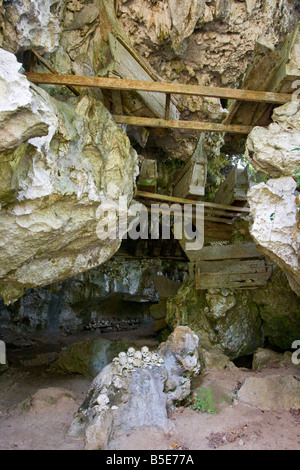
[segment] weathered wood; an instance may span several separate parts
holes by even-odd
[[[65,85],[88,87],[93,87],[105,89],[111,89],[141,91],[169,94],[176,94],[214,97],[224,99],[231,99],[245,101],[261,102],[279,104],[284,104],[292,101],[292,96],[288,94],[236,89],[201,86],[195,85],[148,81],[120,79],[71,75],[45,74],[25,72],[25,74],[30,82],[40,84]]]
[[[146,191],[155,193],[156,191],[158,174],[157,167],[157,161],[155,160],[145,159],[142,163],[140,172],[137,184],[138,189],[142,191]]]
[[[170,118],[170,112],[171,98],[171,94],[166,94],[166,98],[165,111],[165,117],[164,115],[165,120],[169,120]]]
[[[245,275],[237,274],[238,275],[224,276],[214,277],[213,279],[208,275],[204,275],[198,278],[196,282],[196,289],[200,290],[204,290],[214,288],[221,288],[238,289],[242,288],[247,289],[254,287],[260,287],[265,285],[270,277],[270,274],[259,274],[253,275],[253,278],[249,278]]]
[[[196,289],[222,288],[245,288],[262,286],[266,284],[272,273],[272,267],[263,260],[255,260],[233,259],[234,260],[212,261],[201,261],[196,263]]]
[[[231,125],[226,125],[218,123],[214,123],[195,121],[169,120],[153,118],[149,118],[136,116],[127,116],[113,115],[114,118],[117,123],[130,125],[135,126],[162,128],[177,129],[192,130],[204,132],[216,132],[238,134],[246,135],[251,132],[253,128],[249,126]]]
[[[128,49],[117,39],[111,34],[109,34],[109,43],[110,49],[114,62],[114,73],[120,76],[122,79],[152,82],[153,80],[147,71],[140,64]],[[139,95],[156,117],[161,118],[165,118],[165,97],[159,93],[147,92],[136,90]],[[169,117],[174,120],[179,119],[179,113],[175,105],[169,100]]]
[[[205,194],[205,189],[207,170],[207,164],[203,162],[190,161],[184,168],[180,173],[173,184],[172,195],[176,197],[188,198],[197,199]]]
[[[249,188],[249,184],[248,173],[247,168],[241,169],[235,166],[229,174],[225,181],[221,184],[215,196],[214,203],[222,203],[230,205],[238,203],[247,203],[247,192]]]
[[[164,195],[158,194],[153,194],[145,192],[137,191],[136,193],[136,197],[144,199],[158,200],[167,202],[183,204],[194,204],[192,205],[200,204],[204,206],[204,208],[214,208],[222,210],[227,210],[232,212],[241,213],[248,213],[250,212],[249,208],[243,207],[237,207],[220,204],[205,202],[200,203],[193,200]]]
[[[274,51],[268,55],[268,51],[265,56],[262,56],[256,63],[252,64],[247,72],[242,88],[259,89],[263,91],[277,93],[291,94],[293,91],[292,85],[294,81],[300,78],[300,72],[297,60],[294,60],[298,53],[300,36],[299,32],[300,28],[299,22],[293,32],[288,36],[279,53]],[[245,125],[268,125],[271,121],[271,117],[274,106],[268,106],[248,103],[234,102],[231,106],[229,113],[223,122],[225,125],[233,122]],[[265,63],[269,60],[269,64]]]
[[[31,53],[36,57],[38,61],[42,64],[53,74],[57,75],[57,73],[56,69],[43,58],[38,52],[33,49],[31,49]],[[70,85],[66,85],[67,88],[73,93],[77,96],[81,95],[80,94],[80,90],[79,92],[77,89]],[[32,71],[33,67],[33,63],[31,60],[31,68],[30,73],[34,73]]]
[[[198,253],[198,260],[206,261],[233,259],[245,259],[258,258],[262,258],[265,256],[259,252],[255,244],[251,243],[246,244],[240,244],[215,246],[211,246],[203,247]]]
[[[210,274],[214,276],[229,274],[241,274],[266,273],[266,268],[265,261],[261,259],[253,259],[249,260],[239,259],[229,259],[231,260],[211,261],[197,261],[197,268],[201,274]]]

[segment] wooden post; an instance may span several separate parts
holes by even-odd
[[[170,117],[170,109],[171,99],[171,95],[172,94],[168,93],[166,95],[166,99],[165,116],[165,120],[168,120]]]

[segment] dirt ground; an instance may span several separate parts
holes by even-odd
[[[12,356],[12,363],[6,372],[0,375],[0,450],[32,450],[80,450],[84,448],[84,440],[67,437],[73,415],[84,400],[92,379],[77,375],[59,375],[49,371],[47,365],[28,367],[21,365],[21,361],[37,353],[34,349],[14,352]],[[171,414],[170,418],[174,426],[172,431],[167,435],[155,429],[143,429],[133,433],[116,437],[112,444],[112,448],[122,450],[182,450],[229,449],[296,450],[300,449],[300,411],[286,411],[282,410],[264,411],[234,399],[232,404],[225,405],[219,413],[213,415],[206,413],[198,413],[187,407],[178,408]],[[246,377],[253,375],[263,377],[268,374],[274,374],[274,369],[265,369],[259,372],[246,369],[234,369],[236,370],[210,371],[203,377],[197,378],[194,386],[200,386],[204,379],[206,383],[213,382],[232,394]],[[40,348],[49,352],[55,349],[54,344],[40,344]],[[295,371],[288,368],[276,369],[276,374],[289,374]],[[151,343],[150,337],[147,343]]]

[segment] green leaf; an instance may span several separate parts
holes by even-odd
[[[290,151],[300,151],[300,148],[295,148]]]
[[[274,221],[275,215],[275,213],[272,213],[270,216],[270,220],[273,221]]]

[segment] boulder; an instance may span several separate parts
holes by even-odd
[[[0,115],[1,125],[0,132],[7,134],[1,143],[7,147],[0,154],[0,179],[3,183],[0,193],[0,230],[1,234],[0,255],[1,264],[0,275],[0,293],[7,304],[21,297],[25,287],[35,287],[52,283],[69,277],[97,266],[109,259],[119,249],[120,241],[116,234],[110,238],[99,238],[98,224],[114,217],[110,212],[106,219],[103,204],[108,201],[111,206],[118,207],[119,197],[127,199],[126,211],[132,197],[138,170],[136,153],[131,146],[128,137],[115,122],[100,100],[93,92],[84,93],[77,98],[67,97],[61,102],[52,98],[43,90],[31,87],[24,76],[18,72],[21,66],[12,54],[5,52],[0,56],[5,58],[5,69],[1,70],[0,101],[3,111]],[[5,109],[7,90],[11,96]],[[38,137],[46,131],[47,136]],[[24,112],[27,117],[23,119]]]
[[[238,399],[243,402],[247,403],[263,410],[278,410],[282,409],[287,410],[300,408],[300,379],[292,375],[273,375],[265,377],[251,377],[247,378],[238,393]]]
[[[261,370],[264,368],[270,367],[275,368],[279,368],[283,366],[291,366],[292,364],[291,357],[291,353],[287,353],[283,354],[267,349],[259,348],[255,353],[253,357],[252,368],[255,370]]]
[[[231,370],[236,369],[236,367],[233,362],[231,362],[229,358],[224,354],[217,350],[210,350],[200,349],[200,357],[201,357],[204,364],[204,368],[208,370],[222,370],[227,369]]]
[[[125,349],[127,349],[130,345],[122,341],[111,341],[100,338],[93,338],[69,345],[66,349],[62,351],[54,364],[52,365],[52,369],[65,372],[66,373],[80,374],[91,377],[96,377],[103,368],[112,361],[112,359]]]
[[[187,397],[190,392],[190,382],[191,376],[198,374],[200,369],[198,358],[198,337],[187,327],[178,327],[158,350],[151,354],[144,347],[140,351],[128,350],[126,355],[124,351],[95,378],[88,392],[86,399],[78,411],[71,426],[69,434],[74,437],[85,436],[86,449],[92,450],[107,449],[116,433],[127,433],[140,428],[150,426],[168,432],[172,426],[168,418],[168,411],[174,408],[174,403]],[[128,362],[133,357],[133,361]]]
[[[237,291],[233,292],[228,289],[212,289],[208,291],[204,291],[196,290],[195,286],[189,281],[185,283],[176,296],[168,300],[168,310],[166,321],[171,328],[175,328],[179,325],[188,325],[196,333],[199,338],[199,346],[207,350],[216,350],[225,355],[231,360],[241,356],[251,354],[259,347],[263,345],[262,323],[257,306],[253,301],[251,291]]]
[[[296,151],[295,148],[300,148],[300,104],[297,99],[280,107],[275,108],[272,118],[274,122],[267,128],[263,127],[255,127],[249,135],[247,140],[245,156],[257,171],[263,172],[272,178],[283,177],[295,177],[295,171],[300,170],[300,150]]]
[[[277,179],[271,179],[266,183],[261,183],[252,187],[249,191],[247,196],[250,206],[250,211],[253,221],[250,230],[251,235],[264,253],[279,265],[280,268],[287,274],[291,288],[300,296],[300,270],[298,258],[298,254],[300,246],[300,234],[298,226],[299,211],[295,192],[297,185],[292,177],[282,177]]]

